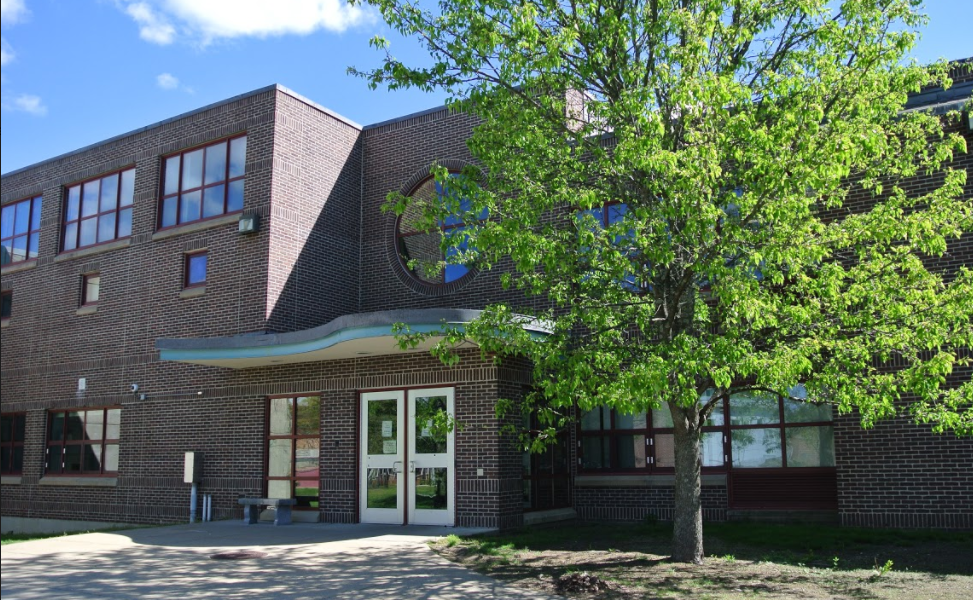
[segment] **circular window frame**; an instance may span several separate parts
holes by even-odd
[[[399,251],[399,227],[402,216],[396,215],[388,220],[388,259],[391,268],[401,282],[415,292],[428,296],[445,296],[455,293],[468,286],[479,275],[479,269],[474,266],[468,267],[468,272],[454,281],[441,283],[434,283],[423,281],[409,268]],[[415,172],[398,191],[404,196],[410,196],[434,176],[433,171],[435,167],[444,167],[451,173],[459,173],[472,163],[458,160],[443,160]]]

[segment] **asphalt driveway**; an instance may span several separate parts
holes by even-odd
[[[0,591],[3,600],[60,599],[92,599],[171,600],[244,598],[251,599],[500,599],[547,600],[553,597],[511,588],[437,557],[424,542],[449,533],[470,534],[471,530],[439,527],[305,524],[277,527],[267,524],[249,526],[233,521],[71,536],[13,544],[2,547]],[[216,554],[256,552],[265,556],[240,560],[211,558]]]

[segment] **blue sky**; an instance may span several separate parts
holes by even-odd
[[[0,151],[0,172],[4,173],[247,91],[277,82],[361,124],[370,124],[441,104],[444,97],[412,91],[370,91],[364,82],[346,75],[348,65],[364,68],[378,65],[381,57],[367,42],[378,33],[392,40],[392,53],[401,58],[419,57],[417,44],[395,37],[371,12],[349,7],[341,0],[2,0],[2,147]],[[913,55],[925,63],[941,57],[960,58],[973,55],[969,29],[973,23],[973,0],[926,0],[926,11],[932,19]]]

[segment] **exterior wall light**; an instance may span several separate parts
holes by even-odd
[[[240,217],[238,232],[242,234],[251,234],[259,232],[259,215],[255,214],[245,214]]]

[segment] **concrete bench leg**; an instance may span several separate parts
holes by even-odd
[[[260,509],[262,507],[255,505],[244,505],[244,524],[250,525],[257,524],[259,519]]]
[[[291,506],[278,506],[275,512],[274,526],[289,525],[292,523],[292,513]]]

